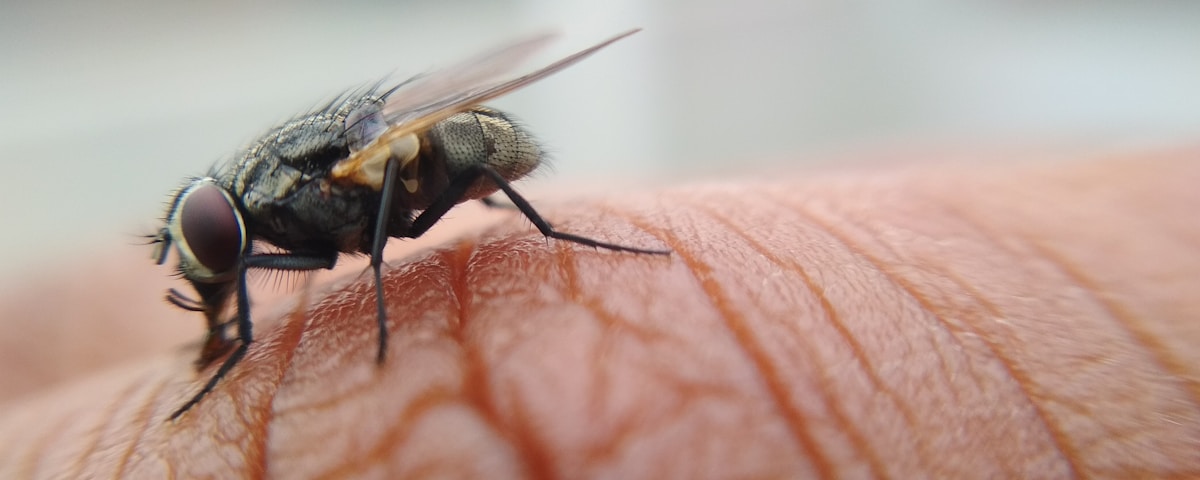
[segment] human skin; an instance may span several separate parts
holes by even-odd
[[[76,305],[116,304],[130,315],[104,315],[110,337],[82,336],[48,346],[34,338],[6,342],[5,368],[52,360],[56,386],[21,379],[21,395],[9,395],[0,417],[0,477],[53,477],[306,478],[310,477],[617,478],[1111,478],[1200,476],[1200,160],[1200,148],[1080,161],[885,168],[686,186],[572,203],[539,204],[543,214],[564,231],[640,247],[673,249],[671,257],[613,253],[545,239],[512,213],[471,211],[463,219],[493,218],[421,248],[394,241],[385,283],[392,336],[388,360],[376,367],[374,302],[369,277],[350,274],[294,294],[277,308],[256,308],[256,340],[245,360],[198,406],[175,421],[166,420],[213,372],[192,369],[197,344],[181,347],[184,334],[200,339],[202,319],[193,313],[140,337],[158,300],[150,270],[113,271],[104,282],[68,284],[52,301]],[[96,322],[94,309],[38,319],[66,332]],[[96,367],[95,351],[115,352],[121,366]],[[51,299],[27,296],[6,301],[35,306]]]

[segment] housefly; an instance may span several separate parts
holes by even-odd
[[[209,326],[198,363],[201,368],[228,353],[226,359],[199,392],[170,416],[173,420],[197,404],[245,356],[253,339],[246,279],[249,269],[304,271],[333,268],[340,254],[369,253],[375,283],[378,331],[377,363],[386,359],[388,333],[381,273],[383,247],[389,237],[414,238],[421,236],[459,202],[484,198],[499,189],[545,236],[593,247],[643,254],[669,254],[667,250],[644,249],[608,243],[555,230],[509,184],[537,168],[543,156],[533,136],[504,113],[479,105],[557,72],[634,33],[635,28],[527,74],[507,80],[497,79],[550,42],[550,34],[520,41],[449,68],[413,78],[389,88],[374,87],[345,94],[321,108],[272,129],[234,159],[201,178],[192,178],[171,197],[163,226],[153,238],[157,263],[164,263],[172,246],[179,256],[178,272],[197,292],[195,300],[172,288],[166,299],[180,308],[203,313]],[[221,319],[229,301],[234,301],[235,317],[228,322]],[[280,249],[267,253],[252,246],[262,241]],[[226,325],[236,324],[237,339],[225,337]]]

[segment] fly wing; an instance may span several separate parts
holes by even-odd
[[[528,85],[576,63],[613,43],[640,31],[632,29],[529,73],[509,80],[497,81],[498,77],[509,72],[556,37],[552,34],[536,36],[479,56],[457,65],[406,81],[388,93],[381,113],[388,127],[382,134],[367,146],[335,164],[331,172],[332,179],[371,185],[377,189],[380,178],[377,174],[363,175],[367,163],[372,171],[381,169],[380,161],[391,157],[390,145],[410,134],[422,131],[460,112]]]
[[[557,36],[551,32],[518,41],[497,49],[478,55],[458,64],[415,77],[397,86],[386,94],[382,114],[389,125],[397,126],[437,111],[440,105],[448,100],[496,82],[499,77],[512,71],[555,40]]]
[[[542,79],[583,59],[603,48],[641,30],[634,29],[613,37],[528,74],[506,81],[494,81],[497,77],[511,71],[533,54],[555,39],[557,35],[547,34],[520,41],[449,68],[443,69],[417,79],[412,85],[393,92],[388,96],[382,113],[388,124],[411,132],[420,130],[481,103],[498,97]]]

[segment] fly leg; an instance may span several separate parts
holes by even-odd
[[[176,307],[187,311],[196,312],[203,312],[207,311],[207,307],[199,300],[191,298],[174,288],[169,288],[164,300]]]
[[[226,336],[227,328],[236,322],[236,318],[219,322],[218,317],[221,312],[219,306],[224,304],[225,294],[218,290],[216,293],[219,297],[203,297],[207,300],[196,300],[186,295],[174,288],[170,288],[165,298],[167,302],[183,310],[202,313],[207,317],[208,329],[202,342],[201,354],[195,362],[196,370],[202,370],[215,360],[227,353],[231,347],[230,343]],[[217,285],[218,289],[226,287],[223,285]]]
[[[462,202],[469,188],[481,177],[486,177],[496,184],[513,203],[510,207],[485,198],[485,205],[502,208],[515,208],[530,220],[544,236],[598,248],[644,254],[669,255],[671,250],[644,249],[613,244],[555,230],[529,203],[513,189],[505,178],[489,166],[476,164],[454,178],[447,187],[430,205],[415,218],[404,237],[417,238],[426,232],[454,206]],[[399,162],[392,158],[387,165],[382,189],[381,206],[376,222],[371,254],[371,263],[375,276],[379,338],[376,363],[382,364],[385,360],[388,337],[385,302],[381,275],[382,251],[387,239],[386,227],[391,215],[392,198],[399,180]]]
[[[512,203],[543,235],[547,237],[597,248],[643,254],[670,255],[670,250],[643,249],[604,242],[581,236],[555,230],[533,207],[530,203],[514,190],[504,177],[487,165],[476,164],[467,169],[452,180],[449,186],[434,200],[430,206],[414,219],[407,237],[416,238],[423,234],[455,205],[463,201],[467,191],[480,177],[486,177],[502,190]]]
[[[391,213],[396,186],[399,182],[400,162],[393,158],[388,158],[381,194],[381,202],[376,221],[370,256],[370,261],[374,276],[376,294],[377,324],[379,335],[376,362],[379,366],[385,362],[388,340],[388,333],[386,307],[382,279],[382,253],[388,239],[387,228]]]
[[[517,207],[513,204],[500,201],[495,199],[490,195],[479,199],[479,201],[487,207],[492,209],[503,210],[517,210]]]
[[[246,354],[250,345],[253,341],[252,326],[246,278],[248,269],[253,268],[302,271],[334,268],[338,254],[335,252],[330,255],[272,254],[258,254],[246,256],[238,265],[236,295],[236,321],[239,344],[199,392],[194,395],[191,399],[170,415],[169,420],[175,420],[200,402],[232,369]],[[225,328],[222,323],[219,328]]]

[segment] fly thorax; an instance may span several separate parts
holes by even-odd
[[[261,215],[268,211],[273,204],[286,197],[297,188],[303,176],[302,172],[294,167],[277,162],[261,161],[254,164],[248,177],[254,181],[244,183],[244,190],[240,193],[243,204],[252,215]]]
[[[337,116],[329,114],[320,114],[301,118],[288,123],[266,138],[245,157],[238,173],[239,194],[246,208],[256,214],[261,214],[287,197],[314,178],[321,176],[338,160],[346,157],[349,151],[341,134],[342,124]]]
[[[471,110],[454,115],[431,128],[428,135],[434,155],[444,162],[447,176],[451,179],[475,165],[482,164],[489,166],[511,182],[519,179],[531,172],[540,164],[542,152],[533,136],[501,112],[484,107],[477,107]],[[483,197],[495,191],[496,187],[488,182],[481,182],[468,191],[467,197],[474,199]]]

